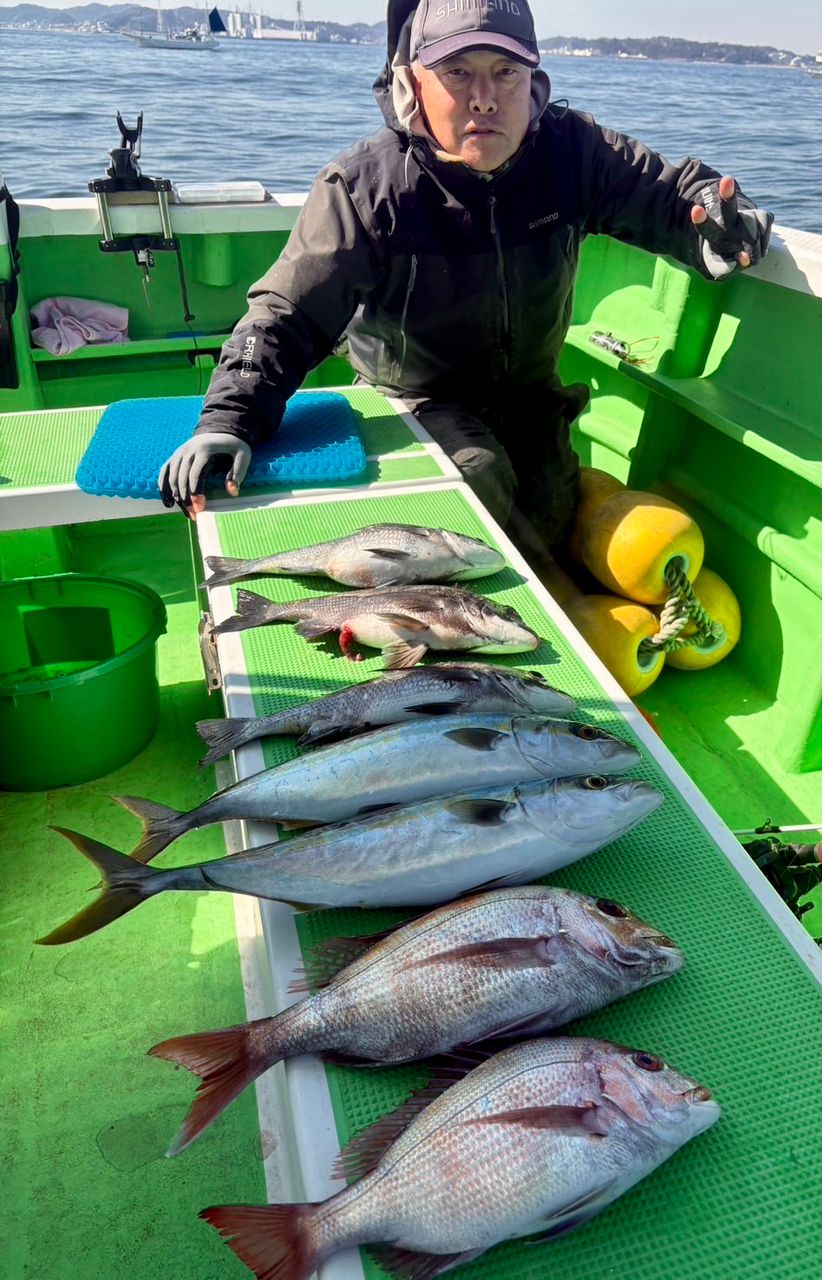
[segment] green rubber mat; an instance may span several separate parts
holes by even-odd
[[[37,488],[54,485],[72,485],[78,463],[92,436],[103,410],[99,407],[77,408],[0,415],[0,494],[4,488]]]
[[[51,410],[0,415],[0,494],[4,488],[38,488],[54,485],[73,485],[77,466],[92,436],[103,411],[102,407]],[[358,415],[366,454],[372,457],[381,456],[381,462],[370,462],[366,480],[371,483],[438,478],[443,474],[440,466],[413,434],[381,393],[371,388],[340,388]],[[281,490],[272,487],[271,494]]]
[[[409,455],[391,457],[368,464],[366,478],[369,482],[394,483],[402,481],[415,481],[443,478],[443,471],[435,457],[425,452]]]
[[[538,1246],[522,1243],[501,1246],[463,1270],[480,1280],[505,1274],[515,1280],[597,1280],[606,1276],[630,1276],[632,1280],[805,1280],[822,1275],[822,1111],[818,1100],[822,993],[813,977],[654,760],[646,752],[637,772],[663,790],[666,802],[633,832],[554,878],[561,885],[623,901],[676,939],[686,955],[685,970],[673,978],[583,1021],[571,1029],[654,1051],[712,1088],[723,1109],[723,1119],[593,1222],[561,1239]],[[223,554],[249,558],[342,535],[369,523],[389,520],[440,526],[484,537],[480,518],[457,489],[273,508],[216,517]],[[339,657],[331,644],[309,645],[288,624],[254,629],[242,637],[256,706],[261,716],[377,674],[379,655],[356,664]],[[516,572],[507,570],[478,584],[495,601],[513,605],[546,641],[533,653],[502,661],[541,671],[549,681],[576,697],[580,715],[631,739],[632,731]],[[358,1071],[328,1067],[327,1074],[341,1143],[396,1105],[425,1074],[421,1067]],[[302,946],[330,936],[376,930],[403,916],[398,912],[321,911],[297,917]],[[249,585],[277,601],[321,593],[334,585],[268,578]],[[295,750],[288,740],[264,746],[269,765],[288,759]],[[378,1267],[363,1254],[368,1278],[382,1275]]]
[[[339,388],[340,393],[345,395],[361,419],[361,427],[366,455],[382,455],[390,453],[412,453],[421,451],[425,448],[413,435],[400,416],[396,413],[383,395],[371,387],[355,387],[351,388]]]

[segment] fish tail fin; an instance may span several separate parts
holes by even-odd
[[[292,611],[291,607],[279,605],[262,595],[245,589],[239,589],[237,593],[237,613],[214,627],[213,634],[217,635],[244,630],[281,620],[285,620]]]
[[[115,801],[139,819],[143,827],[143,833],[138,843],[129,855],[135,862],[148,863],[177,838],[188,830],[188,815],[172,808],[141,798],[130,796],[115,796]]]
[[[260,1026],[258,1022],[214,1031],[176,1037],[154,1045],[147,1053],[185,1067],[201,1079],[193,1105],[167,1153],[170,1157],[176,1155],[197,1138],[228,1106],[242,1092],[261,1074],[281,1058],[276,1052],[262,1053],[257,1050],[258,1039],[255,1033]],[[263,1019],[269,1024],[275,1019]]]
[[[210,765],[238,747],[260,736],[258,728],[259,722],[257,718],[238,718],[225,720],[199,720],[196,725],[198,733],[209,749],[199,763],[201,767]]]
[[[96,900],[51,933],[35,941],[41,945],[57,945],[73,941],[97,931],[139,905],[144,899],[160,891],[160,886],[152,881],[164,874],[134,862],[131,858],[103,844],[68,829],[53,827],[52,829],[65,837],[100,870],[102,892]]]
[[[247,561],[237,558],[214,556],[205,557],[205,563],[210,572],[210,576],[203,585],[209,588],[228,584],[247,575]]]
[[[314,1206],[309,1204],[275,1204],[263,1206],[239,1205],[214,1206],[203,1210],[199,1216],[214,1226],[238,1258],[261,1280],[307,1280],[316,1269],[325,1254],[314,1243],[315,1232],[313,1228]]]

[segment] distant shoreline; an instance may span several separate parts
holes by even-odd
[[[807,66],[799,64],[752,62],[735,62],[706,59],[684,58],[671,56],[651,58],[621,57],[614,54],[596,53],[583,57],[549,51],[540,49],[540,53],[542,58],[555,58],[574,63],[578,62],[605,61],[650,65],[669,64],[713,66],[722,67],[745,67],[757,70],[775,70],[791,72],[807,72]]]
[[[686,57],[651,51],[644,55],[635,53],[605,52],[591,47],[591,52],[583,54],[539,47],[542,57],[565,59],[572,62],[593,60],[614,62],[660,64],[700,65],[724,67],[749,67],[755,69],[796,71],[806,73],[815,66],[813,54],[790,55],[795,61],[775,61]],[[81,30],[74,26],[60,26],[52,25],[34,27],[0,21],[0,31],[29,35],[52,34],[90,37],[121,38],[147,33],[149,28],[109,30]],[[350,40],[343,39],[306,42],[288,42],[289,47],[326,48],[342,49],[355,47],[382,50],[378,41]],[[219,39],[219,44],[271,44],[278,48],[279,42],[224,37]],[[637,38],[632,37],[626,44],[636,42]],[[752,49],[765,48],[760,46],[748,46]],[[173,11],[169,11],[169,17],[173,16]],[[648,38],[651,44],[655,38]]]
[[[797,72],[806,72],[808,68],[806,64],[753,61],[749,62],[679,57],[671,55],[638,57],[634,55],[623,57],[613,54],[594,51],[590,54],[582,55],[548,50],[540,48],[541,56],[566,60],[570,62],[608,61],[620,63],[700,65],[723,67],[745,67],[761,70],[775,70]],[[63,35],[123,39],[135,34],[145,34],[142,30],[133,31],[117,30],[102,31],[82,30],[75,27],[48,26],[33,28],[0,22],[0,31],[17,32],[22,35]],[[296,42],[286,42],[289,47],[306,47],[314,49],[349,49],[353,47],[380,49],[378,43],[334,41],[317,41],[303,44]],[[271,45],[277,47],[279,42],[247,39],[223,38],[218,43],[232,46],[246,44]],[[802,55],[810,59],[813,55]]]

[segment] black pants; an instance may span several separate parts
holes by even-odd
[[[578,385],[511,400],[503,410],[469,411],[459,406],[405,396],[406,402],[421,424],[450,457],[485,507],[530,561],[561,549],[569,531],[578,495],[579,462],[570,445],[570,424],[588,401],[588,388]]]

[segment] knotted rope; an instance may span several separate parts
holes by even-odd
[[[705,647],[720,642],[724,635],[724,627],[711,619],[695,594],[680,557],[675,557],[665,567],[664,574],[666,583],[671,593],[661,612],[659,629],[656,634],[643,640],[639,646],[639,653],[669,652],[690,646]],[[681,633],[691,621],[695,624],[696,630],[692,635],[682,637]]]

